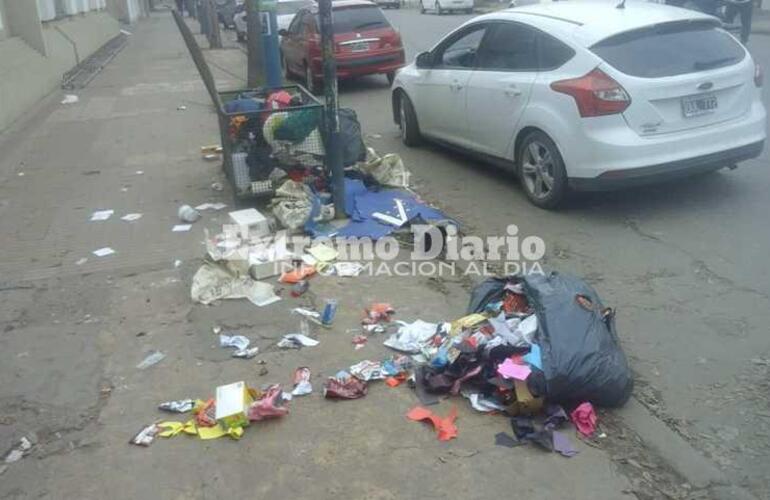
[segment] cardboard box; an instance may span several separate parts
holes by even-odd
[[[229,216],[231,221],[238,226],[242,237],[247,238],[262,237],[270,234],[269,224],[265,216],[257,210],[252,208],[229,212]]]
[[[240,427],[248,426],[249,422],[247,415],[247,411],[253,400],[250,392],[247,388],[245,382],[242,381],[216,387],[216,410],[215,417],[217,421],[223,428]]]

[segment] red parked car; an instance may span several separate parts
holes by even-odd
[[[364,0],[339,0],[332,3],[335,52],[338,78],[342,79],[372,74],[385,74],[390,84],[393,80],[396,71],[405,65],[405,55],[400,35],[390,24],[378,6],[372,2]],[[316,92],[323,73],[321,51],[321,41],[317,5],[298,11],[288,29],[280,31],[282,64],[287,78],[296,75],[304,77],[307,88],[312,92]]]

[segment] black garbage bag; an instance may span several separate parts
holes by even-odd
[[[522,277],[492,278],[483,282],[473,290],[468,312],[482,311],[488,303],[502,299],[504,285],[509,282],[523,282],[526,296],[538,319],[537,341],[541,348],[546,397],[548,401],[561,404],[569,404],[589,401],[599,406],[612,407],[622,406],[629,398],[634,385],[626,357],[621,347],[616,333],[614,311],[604,307],[596,291],[581,279],[567,274],[551,271],[544,274],[530,274]]]
[[[366,159],[366,149],[363,141],[361,127],[354,110],[346,108],[340,108],[338,112],[340,132],[341,153],[343,166],[347,167],[353,165],[358,162]]]

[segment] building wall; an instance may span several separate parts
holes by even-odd
[[[46,95],[59,88],[64,74],[92,54],[108,41],[119,34],[120,26],[117,20],[104,9],[91,10],[90,0],[78,0],[82,7],[89,7],[86,12],[70,16],[58,15],[52,21],[32,23],[29,19],[32,15],[39,20],[41,4],[33,0],[0,0],[0,15],[4,11],[3,21],[5,37],[0,39],[0,132],[6,128]]]

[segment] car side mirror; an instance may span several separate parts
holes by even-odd
[[[421,52],[416,58],[415,63],[417,68],[422,69],[426,69],[431,68],[433,64],[432,55],[430,52]]]
[[[288,30],[286,29],[281,29],[278,31],[278,35],[284,37],[288,36],[289,34]]]

